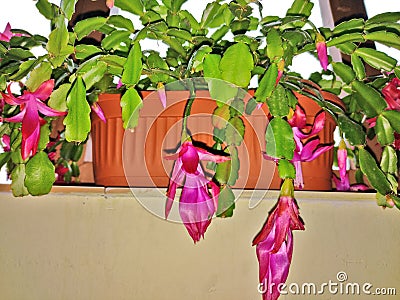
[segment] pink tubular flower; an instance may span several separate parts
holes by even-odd
[[[325,40],[321,34],[317,33],[316,38],[316,47],[318,58],[320,62],[322,68],[326,71],[329,63],[328,57],[327,48]]]
[[[324,128],[326,115],[323,111],[317,114],[311,129],[308,133],[304,133],[304,129],[308,127],[306,123],[306,116],[304,111],[298,104],[292,118],[287,121],[291,125],[295,141],[296,147],[292,161],[295,167],[296,171],[295,187],[302,189],[304,186],[301,163],[311,161],[327,151],[333,148],[333,145],[321,145],[318,137],[314,137]],[[272,160],[276,161],[276,159],[264,154],[264,158],[268,160]],[[302,141],[306,139],[306,143]]]
[[[106,118],[103,111],[100,106],[97,102],[96,102],[92,104],[91,109],[100,119],[102,121],[105,123],[106,123]]]
[[[14,33],[11,32],[11,27],[10,23],[7,23],[5,29],[1,34],[0,32],[0,41],[4,41],[9,42],[13,36],[22,36],[22,34]]]
[[[18,114],[12,117],[3,119],[8,122],[22,122],[22,145],[21,154],[23,159],[25,159],[37,152],[38,144],[40,136],[40,125],[46,122],[40,117],[39,112],[47,116],[53,117],[65,115],[67,113],[54,110],[47,106],[42,102],[50,97],[54,87],[54,80],[49,80],[44,82],[33,92],[28,91],[24,91],[22,96],[16,97],[11,93],[10,86],[9,84],[7,88],[8,94],[1,93],[4,99],[9,105],[19,105],[21,110]]]
[[[337,153],[337,158],[339,170],[340,178],[343,181],[346,175],[347,159],[347,148],[345,143],[343,139],[342,139],[339,144],[339,145]]]
[[[166,95],[165,86],[160,81],[157,86],[158,89],[157,90],[160,101],[164,109],[165,109],[167,105],[166,100],[167,102]]]
[[[365,191],[371,189],[366,185],[361,183],[359,184],[354,184],[350,185],[349,175],[346,171],[346,173],[343,179],[337,177],[333,174],[332,178],[335,184],[337,192],[338,191]]]
[[[293,183],[291,179],[286,179],[282,187],[282,191],[276,207],[270,214],[262,229],[256,236],[253,241],[253,245],[256,245],[256,251],[259,264],[259,277],[260,287],[262,287],[263,297],[264,300],[274,300],[278,299],[280,295],[278,287],[286,281],[288,275],[292,257],[293,249],[293,239],[292,230],[304,230],[304,226],[300,218],[297,206],[293,197],[293,192],[287,193],[284,192],[285,186],[289,186],[289,190],[293,190]]]
[[[2,145],[4,152],[9,152],[11,149],[11,145],[10,136],[5,134],[5,136],[4,134],[1,140],[2,141]]]
[[[206,178],[203,170],[200,164],[200,160],[211,161],[219,163],[229,160],[231,158],[212,154],[202,149],[196,147],[190,142],[184,142],[176,154],[166,157],[166,159],[176,159],[169,185],[165,210],[165,217],[167,218],[172,207],[178,185],[183,187],[179,203],[179,212],[182,220],[189,234],[195,243],[199,241],[202,236],[204,239],[204,234],[217,208],[217,204],[219,189],[216,184]],[[211,194],[209,193],[208,186],[211,187]]]

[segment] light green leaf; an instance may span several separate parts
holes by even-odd
[[[73,14],[75,10],[75,6],[78,0],[61,0],[61,8],[62,10],[65,14],[68,20],[71,20]]]
[[[129,31],[133,33],[135,32],[134,26],[131,20],[120,15],[113,15],[109,17],[107,23],[115,26],[115,27],[127,29]]]
[[[31,158],[26,165],[26,170],[25,185],[31,195],[36,196],[47,194],[49,193],[55,180],[55,168],[51,161],[46,153],[41,151]]]
[[[47,62],[44,62],[41,64],[35,69],[31,72],[29,77],[26,82],[26,85],[30,91],[34,91],[44,82],[50,79],[52,71],[51,64]]]
[[[212,125],[215,127],[219,129],[222,129],[226,127],[227,123],[230,118],[230,109],[229,105],[226,105],[226,104],[216,108],[213,113],[212,118]]]
[[[224,152],[229,153],[230,159],[230,160],[220,163],[217,164],[215,175],[215,179],[221,184],[223,184],[234,185],[238,178],[238,174],[240,166],[240,161],[238,155],[237,147],[235,146],[229,146]]]
[[[141,0],[115,0],[115,5],[123,10],[125,10],[136,15],[141,16],[144,14],[144,8],[143,4]]]
[[[270,60],[273,61],[282,57],[284,53],[284,51],[282,45],[282,41],[281,37],[276,29],[272,28],[271,28],[267,35],[267,55]]]
[[[288,9],[287,13],[288,17],[290,15],[299,15],[307,17],[309,17],[311,14],[312,9],[314,5],[310,0],[295,0],[292,5],[290,9]]]
[[[380,165],[383,172],[393,174],[397,174],[398,172],[397,164],[398,160],[397,156],[396,151],[393,147],[389,146],[385,146],[383,150]]]
[[[348,21],[342,22],[336,26],[333,30],[333,35],[337,36],[338,35],[342,35],[346,32],[350,33],[359,32],[363,32],[365,22],[364,20],[360,18],[355,18],[357,19],[352,19]]]
[[[396,49],[400,50],[400,36],[394,33],[383,31],[376,31],[378,32],[373,32],[369,33],[364,36],[366,40],[371,40],[377,42],[378,42],[387,46],[396,48]]]
[[[55,21],[56,23],[56,28],[50,33],[49,38],[47,45],[47,49],[49,52],[53,57],[57,57],[61,56],[61,55],[67,46],[68,45],[69,37],[68,31],[63,17],[57,17],[59,18]]]
[[[71,87],[71,84],[66,83],[68,84],[63,84],[57,89],[53,91],[48,102],[49,107],[59,111],[66,111],[67,109],[67,96],[69,91]]]
[[[278,84],[276,88],[267,102],[270,111],[272,115],[272,116],[283,117],[288,115],[289,113],[289,104],[288,99],[286,96],[286,91],[284,87],[280,84]]]
[[[11,188],[14,197],[20,197],[24,196],[29,195],[28,189],[26,187],[24,182],[26,177],[25,170],[25,165],[23,164],[17,164],[16,166],[11,173],[11,181],[12,179]]]
[[[392,71],[393,69],[396,65],[397,61],[383,52],[375,50],[376,49],[366,48],[358,48],[354,53],[361,57],[364,61],[373,67],[379,70]]]
[[[220,191],[218,199],[218,206],[217,211],[216,213],[217,217],[225,218],[226,217],[231,217],[233,216],[233,212],[235,208],[235,196],[231,189],[227,186],[224,186],[222,190]]]
[[[394,141],[394,131],[390,123],[384,116],[380,115],[379,115],[376,122],[375,131],[377,135],[377,138],[380,144],[384,146],[392,144]]]
[[[101,53],[102,51],[101,49],[93,45],[89,45],[81,44],[82,45],[77,45],[75,48],[75,55],[77,59],[83,59],[83,60],[89,57],[98,53]]]
[[[67,141],[72,142],[82,142],[86,140],[91,128],[90,114],[91,110],[86,98],[86,89],[82,77],[78,76],[73,84],[70,92],[67,99],[67,103],[68,113],[63,122],[66,127],[65,132],[65,136]]]
[[[74,27],[74,31],[76,35],[78,40],[80,40],[91,33],[92,32],[101,28],[107,21],[107,19],[103,17],[94,17],[86,19],[85,19],[78,22]]]
[[[295,144],[293,136],[293,132],[291,126],[284,120],[278,117],[274,117],[270,122],[267,128],[265,137],[266,141],[266,151],[267,155],[276,158],[285,158],[289,160],[293,159],[293,155],[295,148]]]
[[[234,84],[240,87],[246,87],[249,85],[251,77],[251,70],[253,69],[254,65],[253,57],[248,46],[242,43],[236,43],[228,48],[224,54],[221,60],[220,65],[220,69],[222,72],[222,79],[229,82]]]
[[[91,62],[86,64],[80,69],[79,69],[77,74],[81,76],[83,79],[87,90],[88,90],[95,84],[101,80],[104,76],[108,68],[106,63],[102,61],[98,60],[93,60],[95,61],[89,61]]]
[[[384,110],[382,114],[390,123],[390,124],[397,133],[400,133],[400,113],[399,111],[391,110]]]
[[[38,151],[40,151],[44,150],[49,142],[50,134],[51,132],[50,127],[50,123],[46,123],[40,127],[40,136],[38,146]]]
[[[105,37],[102,41],[102,47],[107,50],[111,50],[111,49],[115,50],[119,50],[122,48],[126,47],[130,44],[130,40],[129,39],[131,34],[129,31],[123,30],[115,30],[110,34]]]
[[[169,70],[168,64],[165,61],[165,60],[161,58],[159,54],[155,52],[153,52],[148,56],[146,60],[146,64],[150,70],[154,71],[149,76],[150,80],[154,83],[163,82],[167,82],[169,78],[168,74],[163,73],[158,71],[164,70],[167,71]]]
[[[238,146],[242,143],[245,131],[245,128],[243,120],[238,116],[235,116],[230,119],[226,128],[225,138],[228,145],[234,145]]]
[[[372,87],[362,82],[356,80],[352,82],[352,87],[355,92],[354,95],[357,101],[357,103],[363,110],[367,117],[372,118],[380,114],[387,106],[386,101],[379,92]]]
[[[397,22],[400,20],[400,12],[386,12],[374,16],[367,20],[366,23],[367,24],[375,23],[382,24],[380,23],[392,22],[396,23]]]
[[[262,78],[256,91],[255,92],[254,96],[257,100],[259,102],[265,102],[267,98],[269,98],[271,95],[275,87],[278,74],[278,68],[276,63],[272,63],[269,67],[266,72]]]
[[[356,76],[354,72],[351,67],[341,62],[333,62],[332,64],[333,70],[346,84],[350,84],[355,78]]]
[[[292,178],[293,180],[296,176],[296,173],[294,165],[292,163],[285,159],[280,159],[279,162],[278,166],[279,174],[280,178],[284,179],[288,178]]]
[[[217,54],[209,54],[205,56],[203,64],[204,76],[204,77],[209,78],[214,78],[221,79],[222,77],[221,71],[220,71],[219,67],[221,60],[221,56]]]
[[[50,20],[54,19],[57,13],[57,6],[51,3],[47,0],[39,0],[36,4],[36,6],[39,11],[46,19]]]
[[[122,117],[124,124],[124,129],[133,129],[137,126],[139,118],[139,112],[143,105],[142,99],[138,93],[135,88],[131,87],[124,94],[121,99]]]
[[[127,85],[136,85],[140,79],[143,67],[142,60],[142,53],[139,42],[135,42],[130,50],[128,57],[124,65],[124,70],[122,76],[122,82]]]
[[[327,41],[327,47],[338,46],[336,45],[344,44],[350,42],[363,42],[365,41],[364,37],[362,33],[350,33],[348,34],[340,35],[340,36],[332,38],[331,40]]]

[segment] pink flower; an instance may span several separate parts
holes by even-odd
[[[114,7],[114,0],[106,0],[106,4],[109,9],[110,7],[110,9]]]
[[[22,144],[21,155],[24,160],[37,152],[38,144],[40,136],[40,126],[46,122],[39,114],[39,112],[46,116],[55,117],[64,115],[67,113],[54,110],[47,106],[42,102],[50,97],[54,87],[54,80],[49,80],[44,82],[33,92],[28,91],[24,91],[22,96],[16,97],[11,93],[10,86],[9,84],[7,88],[8,94],[2,93],[4,100],[11,105],[19,105],[21,110],[18,114],[12,117],[3,119],[8,122],[22,122]]]
[[[382,92],[388,105],[388,109],[391,110],[396,110],[400,111],[400,79],[396,77],[395,76],[382,90]]]
[[[94,102],[91,107],[91,109],[100,119],[101,120],[105,123],[106,123],[106,118],[103,111],[100,106],[97,102]]]
[[[22,34],[12,33],[11,31],[11,27],[10,23],[7,23],[5,29],[1,34],[0,32],[0,41],[4,41],[9,42],[13,36],[22,36]]]
[[[212,154],[202,149],[196,147],[189,141],[184,142],[176,154],[166,157],[166,159],[176,159],[169,185],[165,210],[165,217],[167,218],[172,207],[178,185],[183,187],[179,203],[179,212],[182,220],[189,234],[195,243],[199,241],[202,236],[204,239],[204,234],[217,208],[217,204],[219,189],[217,185],[206,178],[203,170],[200,164],[200,160],[211,161],[219,163],[229,160],[229,157],[226,157]],[[208,187],[212,188],[210,194]]]
[[[347,171],[343,179],[341,178],[339,178],[334,175],[333,174],[332,178],[335,184],[337,192],[338,191],[365,191],[371,189],[366,185],[361,183],[359,184],[354,184],[350,185],[349,177],[349,173],[348,175]]]
[[[314,137],[324,128],[325,122],[325,112],[322,111],[316,115],[310,131],[306,134],[304,130],[309,127],[306,123],[306,116],[304,111],[298,104],[292,118],[287,121],[292,127],[292,129],[296,146],[294,153],[293,159],[291,160],[295,167],[296,171],[295,187],[302,189],[304,186],[302,171],[302,162],[308,162],[313,160],[327,151],[333,148],[333,145],[324,145],[320,144],[319,137]],[[264,154],[264,159],[277,161],[276,159]]]
[[[339,145],[337,153],[337,158],[339,170],[340,178],[343,181],[346,175],[347,159],[347,148],[345,143],[343,139],[342,139],[339,144]]]
[[[165,109],[167,105],[166,100],[167,102],[166,95],[165,86],[160,82],[157,87],[158,88],[157,90],[160,101],[164,109]]]
[[[325,38],[319,33],[317,33],[316,36],[316,47],[318,58],[320,62],[322,68],[326,71],[329,63],[327,50],[327,46],[325,40]]]
[[[11,145],[10,136],[6,134],[4,134],[1,140],[2,141],[2,145],[4,152],[9,152],[11,149]]]
[[[270,214],[266,222],[261,230],[256,236],[253,241],[253,245],[256,245],[256,251],[259,264],[259,281],[262,288],[263,296],[263,300],[276,300],[280,296],[278,288],[287,279],[291,262],[293,250],[293,239],[292,230],[304,230],[304,226],[299,216],[298,208],[292,195],[288,195],[282,191],[276,207]],[[286,179],[282,187],[289,185],[293,190],[293,183],[291,179]]]
[[[119,79],[117,84],[116,87],[118,89],[120,89],[123,85],[124,87],[124,85],[121,79]]]

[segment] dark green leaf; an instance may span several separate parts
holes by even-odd
[[[360,168],[362,172],[366,175],[369,182],[380,194],[385,195],[389,194],[391,191],[391,185],[382,171],[377,165],[376,161],[368,151],[363,148],[359,149],[359,158]]]
[[[334,72],[347,84],[350,84],[355,78],[355,74],[351,67],[341,62],[333,62],[332,64]]]
[[[295,144],[293,136],[293,132],[291,126],[284,120],[275,116],[268,125],[265,136],[266,142],[266,151],[267,155],[276,158],[285,158],[289,160],[293,159],[293,153],[295,149]]]
[[[0,170],[11,158],[11,152],[2,152],[4,153],[0,153]]]
[[[51,20],[56,16],[57,10],[57,6],[51,3],[47,0],[39,0],[36,4],[36,6],[39,11],[46,19]]]
[[[310,0],[295,0],[292,5],[290,9],[287,11],[287,15],[299,15],[307,17],[309,17],[311,14],[312,9],[314,5]]]
[[[379,92],[372,87],[362,82],[356,80],[352,82],[352,89],[356,92],[354,95],[357,101],[357,103],[363,110],[367,117],[371,118],[376,116],[380,114],[387,106],[386,101]]]
[[[47,194],[49,193],[55,180],[55,168],[45,152],[39,152],[30,159],[26,165],[26,170],[25,185],[31,195],[37,196]]]
[[[355,53],[354,52],[351,56],[351,62],[356,75],[358,80],[362,81],[363,80],[366,78],[366,73],[364,65],[362,61],[359,56]]]
[[[245,128],[243,120],[238,116],[234,116],[236,117],[231,118],[228,123],[226,129],[226,142],[230,145],[234,145],[238,146],[242,143],[245,131]]]
[[[366,21],[366,24],[377,23],[379,24],[387,22],[398,22],[400,19],[400,12],[386,12],[374,16]]]
[[[120,15],[113,15],[108,18],[107,23],[116,26],[114,27],[122,28],[126,29],[131,32],[135,32],[134,26],[131,20]]]
[[[382,31],[376,31],[378,32],[374,32],[368,33],[364,36],[366,40],[371,40],[377,42],[378,42],[387,46],[396,48],[396,49],[400,50],[400,37],[396,34],[390,32]]]
[[[129,38],[131,33],[129,31],[123,30],[116,30],[110,34],[103,39],[102,42],[102,47],[107,50],[112,50],[110,49],[118,50],[122,48],[127,47],[130,43],[130,42]],[[125,46],[121,46],[121,44],[125,44]]]
[[[359,33],[351,33],[342,35],[333,38],[327,42],[327,47],[338,46],[336,45],[344,44],[350,42],[364,42],[365,40],[363,34]]]
[[[333,30],[333,35],[337,36],[338,35],[342,35],[347,32],[350,33],[358,32],[362,33],[364,28],[365,22],[364,20],[360,18],[355,18],[357,19],[352,19],[348,21],[342,22],[336,26]]]
[[[339,115],[338,118],[338,125],[345,135],[346,139],[353,145],[364,145],[366,141],[366,134],[364,131],[363,127],[349,118],[345,115]]]

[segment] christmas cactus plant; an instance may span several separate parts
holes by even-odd
[[[324,126],[326,117],[330,115],[337,122],[341,140],[338,151],[339,176],[334,178],[338,190],[376,189],[378,204],[384,207],[400,206],[398,194],[398,155],[400,135],[400,70],[397,60],[381,51],[364,46],[369,41],[400,49],[399,13],[384,13],[367,20],[354,19],[340,23],[333,28],[317,28],[309,19],[313,6],[311,0],[294,0],[284,16],[263,16],[262,1],[242,0],[210,1],[199,19],[185,6],[186,0],[118,0],[105,2],[109,8],[118,8],[123,14],[88,18],[77,22],[69,33],[67,23],[71,20],[77,0],[63,0],[59,6],[44,0],[38,0],[37,10],[48,19],[53,29],[48,37],[33,35],[23,30],[14,30],[8,25],[0,36],[1,135],[4,152],[0,156],[0,165],[7,165],[15,196],[47,194],[56,179],[56,169],[66,181],[80,174],[75,165],[91,129],[91,111],[104,118],[96,98],[103,92],[120,93],[122,115],[125,129],[135,129],[143,102],[140,90],[157,90],[162,104],[166,106],[166,88],[176,88],[189,90],[185,112],[179,150],[169,158],[176,160],[169,187],[165,213],[167,217],[173,203],[177,187],[183,187],[179,202],[181,218],[193,240],[197,242],[203,237],[214,215],[228,217],[233,215],[235,197],[231,188],[237,180],[241,162],[238,153],[246,129],[242,116],[262,107],[267,107],[269,112],[267,125],[264,158],[276,162],[282,182],[281,193],[276,207],[270,214],[264,227],[254,240],[260,265],[260,284],[283,283],[288,274],[293,248],[293,230],[304,230],[295,199],[294,187],[302,188],[302,164],[331,149],[334,145],[321,145],[315,136]],[[214,153],[195,145],[186,121],[198,89],[207,89],[218,105],[210,119],[214,127]],[[291,70],[293,59],[307,52],[320,61],[321,72],[312,76],[312,83]],[[294,93],[307,95],[322,108],[312,124],[307,124],[303,110]],[[356,183],[351,184],[345,167],[348,153],[353,158],[354,166],[359,169]],[[342,96],[343,106],[326,101],[321,95],[322,88]],[[351,58],[349,63],[333,61],[327,51],[334,47]],[[100,44],[84,44],[84,38],[95,30],[104,35]],[[201,159],[210,162],[207,166],[215,172],[213,178],[207,177],[200,163]],[[55,133],[51,125],[61,117],[64,127]],[[263,299],[278,299],[279,293],[265,291]],[[373,78],[366,76],[366,64],[378,72]],[[255,87],[254,96],[245,103],[244,98],[250,87]],[[373,139],[378,151],[373,154],[367,145]],[[30,50],[40,46],[45,53],[37,56]],[[56,156],[54,152],[61,143],[61,152]],[[150,40],[155,47],[147,46]]]

